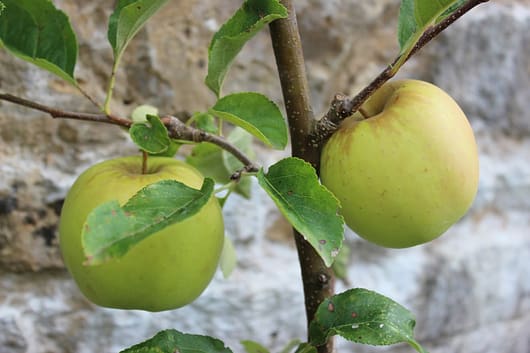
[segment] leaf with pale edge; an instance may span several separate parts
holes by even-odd
[[[361,288],[355,288],[328,298],[321,303],[309,328],[310,343],[316,346],[323,344],[332,336],[337,335],[354,342],[372,345],[388,345],[405,342],[409,344],[420,353],[427,353],[415,340],[413,336],[413,331],[415,324],[415,319],[409,311],[391,299],[375,292]]]
[[[108,39],[113,49],[116,66],[123,52],[131,40],[148,20],[164,5],[170,0],[119,0],[115,9],[109,19],[108,34],[107,32]]]
[[[99,264],[111,259],[123,256],[130,248],[150,235],[170,225],[181,221],[196,214],[208,201],[213,192],[214,181],[206,177],[200,190],[194,189],[174,180],[163,180],[146,186],[137,193],[122,206],[115,200],[104,203],[97,207],[89,214],[83,227],[82,242],[86,258],[86,264],[92,265]]]
[[[168,150],[171,144],[171,139],[169,138],[167,129],[158,116],[154,115],[146,115],[147,122],[142,122],[134,123],[129,130],[129,133],[134,143],[142,150],[152,154],[159,154]]]
[[[182,353],[233,353],[229,348],[225,347],[224,343],[218,339],[209,336],[195,335],[182,333],[176,330],[165,330],[159,332],[150,339],[122,351],[119,353],[173,353],[177,352]]]
[[[5,6],[2,12],[0,24],[0,46],[4,47],[12,54],[26,61],[42,68],[54,74],[75,86],[77,85],[74,75],[74,71],[78,52],[78,46],[76,36],[67,17],[64,12],[56,8],[50,0],[1,0]]]
[[[330,191],[320,184],[314,169],[310,164],[300,159],[291,157],[282,160],[270,167],[266,175],[262,169],[258,173],[258,180],[260,185],[269,195],[276,204],[282,213],[295,229],[302,234],[322,258],[327,266],[331,266],[342,245],[344,230],[344,220],[338,213],[339,207],[339,202]]]
[[[246,42],[249,40],[265,26],[276,19],[287,17],[287,9],[276,0],[246,0],[233,16],[215,33],[209,46],[208,55],[208,73],[204,83],[219,97],[223,81],[231,63],[240,51]]]
[[[400,8],[398,27],[398,39],[400,46],[400,58],[393,67],[393,71],[396,73],[403,64],[414,47],[420,38],[426,31],[444,18],[448,16],[462,6],[465,0],[439,0],[435,1],[429,0],[402,0]]]
[[[260,344],[254,341],[248,340],[243,340],[240,342],[243,347],[247,353],[270,353],[270,351],[266,348]]]
[[[280,110],[277,105],[265,96],[258,93],[248,92],[232,94],[219,99],[213,107],[208,111],[213,115],[229,121],[234,124],[244,129],[268,145],[276,149],[282,150],[286,147],[288,140],[288,135],[286,123]]]

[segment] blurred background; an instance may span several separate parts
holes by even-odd
[[[57,223],[62,201],[70,185],[85,168],[103,159],[137,153],[124,132],[117,127],[49,118],[44,114],[0,101],[0,353],[61,353],[117,352],[166,328],[218,337],[236,352],[242,352],[241,339],[252,339],[277,352],[292,338],[305,339],[305,315],[297,256],[291,240],[290,228],[265,194],[254,185],[252,200],[246,200],[234,195],[225,207],[227,234],[235,244],[240,262],[228,280],[219,273],[208,289],[196,302],[182,309],[161,313],[111,310],[96,307],[84,299],[65,270],[58,250]],[[472,123],[480,151],[481,178],[478,196],[469,214],[443,236],[426,245],[400,250],[378,248],[348,232],[345,239],[352,249],[348,269],[349,284],[337,283],[338,291],[354,286],[377,290],[406,306],[417,316],[417,338],[432,353],[530,353],[530,119],[530,0],[497,0],[474,9],[413,58],[400,72],[399,77],[422,79],[439,85],[458,101]],[[207,47],[212,35],[242,2],[234,0],[219,2],[182,0],[171,2],[140,32],[127,51],[118,74],[113,111],[125,117],[139,104],[151,104],[168,113],[204,111],[215,99],[203,83],[207,65]],[[355,94],[390,62],[398,52],[396,33],[399,0],[299,0],[296,4],[315,112],[319,117],[336,92]],[[75,75],[90,94],[103,102],[113,56],[106,39],[107,19],[112,10],[112,1],[54,0],[55,4],[69,15],[81,46]],[[67,110],[93,111],[91,104],[68,84],[0,50],[0,90]],[[263,31],[242,50],[225,81],[224,92],[259,91],[282,105],[275,63],[267,31]],[[366,347],[339,340],[336,347],[343,352],[413,352],[409,346]],[[259,162],[266,167],[289,153],[273,152],[257,145]]]

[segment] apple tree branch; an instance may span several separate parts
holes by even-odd
[[[121,118],[108,114],[87,113],[68,111],[52,107],[38,103],[16,96],[9,94],[0,94],[0,100],[8,101],[9,102],[49,114],[53,118],[64,118],[77,120],[111,124],[129,128],[133,122],[128,119]]]
[[[249,158],[239,149],[221,136],[214,135],[193,127],[188,126],[177,118],[172,116],[164,116],[162,120],[168,130],[168,133],[171,138],[199,143],[200,142],[209,142],[218,146],[232,154],[236,158],[243,163],[244,167],[233,174],[232,179],[238,180],[244,172],[257,172],[258,168],[254,162]],[[0,94],[0,100],[6,101],[35,110],[49,114],[53,118],[62,118],[93,122],[110,124],[128,128],[132,126],[133,122],[128,119],[115,116],[111,114],[104,114],[77,112],[64,110],[42,104],[9,94]]]
[[[403,58],[399,56],[389,65],[353,98],[342,94],[336,94],[331,102],[329,110],[317,123],[312,133],[312,140],[314,144],[321,145],[329,138],[338,127],[341,121],[355,113],[370,96],[379,88],[396,74],[398,70],[394,65]],[[458,19],[475,7],[490,0],[469,0],[449,16],[444,19],[424,32],[403,62],[407,61],[429,42]]]
[[[171,138],[179,140],[192,141],[197,143],[202,142],[208,142],[214,144],[230,153],[241,162],[244,166],[243,168],[232,175],[232,179],[239,179],[243,172],[258,172],[258,167],[243,152],[224,138],[187,125],[174,116],[167,115],[162,117],[162,121],[168,129],[168,133]]]

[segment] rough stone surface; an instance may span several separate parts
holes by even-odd
[[[530,75],[530,38],[527,34],[530,30],[530,8],[519,5],[511,7],[491,6],[477,9],[473,17],[463,19],[448,30],[434,46],[435,56],[432,67],[433,80],[458,99],[463,108],[470,117],[486,122],[489,128],[497,127],[507,133],[520,136],[527,136],[530,132],[530,121],[527,117],[527,106],[530,99],[530,91],[526,89]],[[461,77],[478,78],[468,80],[462,85]],[[477,104],[477,102],[486,102],[489,104]]]
[[[225,208],[227,231],[238,251],[238,265],[231,277],[224,280],[219,272],[208,290],[193,304],[177,311],[154,313],[97,308],[84,299],[64,269],[58,249],[56,234],[58,215],[66,190],[85,167],[103,159],[136,152],[123,131],[114,127],[60,120],[0,101],[0,353],[67,353],[116,352],[151,336],[161,329],[175,328],[186,332],[218,336],[236,352],[242,352],[241,339],[253,339],[276,351],[292,338],[305,339],[305,317],[297,257],[286,222],[255,183],[253,199],[230,198]],[[348,271],[351,286],[370,288],[390,296],[416,313],[418,339],[432,353],[530,353],[530,235],[530,126],[525,107],[530,98],[530,1],[500,0],[476,8],[409,62],[398,76],[426,79],[444,88],[459,101],[471,120],[479,144],[481,176],[479,193],[470,213],[442,237],[426,245],[404,250],[389,250],[374,246],[347,232],[346,241],[353,248]],[[169,4],[140,32],[123,58],[112,107],[115,114],[126,115],[138,104],[150,103],[169,113],[192,112],[207,108],[215,99],[202,83],[206,73],[207,45],[212,35],[241,2],[233,0],[220,3],[185,0]],[[396,52],[395,30],[398,1],[304,0],[296,3],[316,114],[323,112],[334,92],[356,93],[392,60]],[[70,14],[81,47],[76,74],[85,91],[102,102],[112,61],[104,27],[113,3],[106,1],[56,0],[56,4]],[[0,90],[71,110],[96,111],[82,95],[57,79],[0,51]],[[263,92],[281,105],[281,94],[267,31],[262,32],[244,48],[227,77],[224,92],[247,90]],[[372,352],[378,351],[411,352],[410,346],[372,348],[337,340],[339,351]],[[258,145],[260,164],[268,166],[288,152],[271,152]],[[339,282],[338,291],[350,287]]]
[[[27,351],[27,344],[26,340],[24,336],[13,317],[6,316],[8,317],[0,319],[0,347],[2,347],[2,352],[7,353],[22,353]]]

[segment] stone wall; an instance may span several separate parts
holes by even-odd
[[[305,337],[305,320],[299,270],[288,227],[265,194],[256,187],[251,201],[233,197],[226,206],[227,232],[237,246],[239,265],[227,281],[219,274],[203,296],[186,308],[158,314],[97,308],[83,298],[64,269],[57,247],[56,227],[62,200],[68,187],[83,169],[101,159],[134,153],[135,149],[120,128],[61,120],[0,101],[0,353],[62,353],[116,352],[165,328],[220,337],[236,352],[241,352],[240,339],[253,339],[278,351],[289,339]],[[428,80],[447,90],[462,106],[471,120],[480,149],[481,177],[479,194],[470,213],[444,236],[427,245],[401,250],[378,249],[348,232],[347,241],[353,249],[348,270],[351,285],[379,291],[406,305],[416,314],[418,338],[432,353],[530,353],[530,126],[526,105],[530,100],[530,1],[498,0],[475,9],[409,62],[398,76]],[[185,0],[169,4],[133,41],[119,72],[113,110],[119,114],[127,114],[139,103],[153,104],[168,112],[194,111],[206,108],[215,99],[202,83],[206,73],[207,43],[216,29],[239,6],[240,1],[209,2]],[[315,112],[324,111],[334,91],[355,93],[386,65],[396,53],[395,29],[398,1],[326,0],[303,0],[296,3],[306,56]],[[71,16],[81,47],[76,75],[87,92],[102,101],[112,60],[104,29],[112,1],[55,0],[56,4]],[[0,51],[0,90],[67,109],[86,111],[93,108],[82,96],[57,79]],[[266,30],[246,46],[227,77],[225,91],[250,90],[266,93],[281,105],[280,91],[270,44]],[[340,351],[373,352],[377,351],[412,352],[408,345],[385,348],[364,347],[338,340]],[[272,163],[283,155],[262,150],[258,157],[264,166]],[[348,286],[338,283],[339,291]]]

